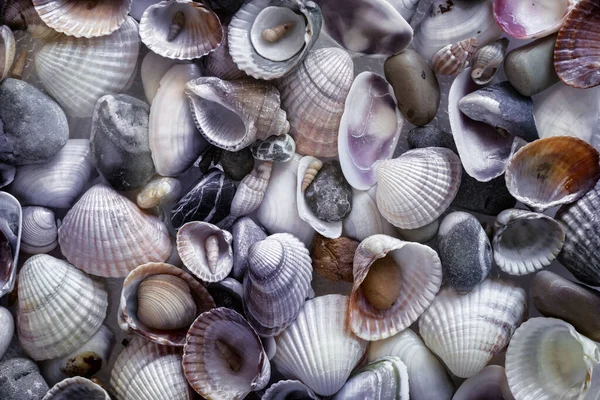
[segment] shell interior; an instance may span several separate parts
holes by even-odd
[[[91,400],[110,400],[110,397],[106,391],[99,385],[87,379],[80,377],[71,377],[63,380],[52,387],[43,398],[42,400],[78,400],[82,399]]]
[[[22,229],[22,211],[21,206],[17,199],[2,190],[0,193],[0,231],[2,237],[0,239],[0,298],[13,290],[15,282],[21,241]]]
[[[295,12],[291,9],[286,7],[277,7],[271,6],[262,10],[257,16],[252,26],[250,33],[250,37],[253,47],[259,55],[269,60],[279,62],[288,60],[301,51],[305,44],[306,21],[304,16]],[[274,31],[272,34],[274,40],[264,37],[272,31],[265,34],[265,30],[286,29],[281,25],[291,24],[287,31],[280,32]]]
[[[512,37],[520,39],[537,38],[546,36],[559,30],[572,6],[577,1],[571,0],[534,0],[530,1],[510,0],[494,0],[493,4],[494,16],[496,21],[503,31]]]

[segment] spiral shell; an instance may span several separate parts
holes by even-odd
[[[478,41],[477,37],[472,37],[454,44],[448,45],[438,51],[432,59],[432,66],[437,75],[454,75],[459,73],[467,67],[470,63],[472,58],[477,50],[478,45]]]
[[[233,216],[243,216],[251,213],[260,207],[269,183],[272,167],[272,162],[266,162],[255,166],[251,173],[244,178],[241,182],[232,201],[230,214]]]
[[[476,84],[480,85],[484,85],[492,81],[498,71],[503,64],[509,41],[505,38],[501,38],[494,42],[478,49],[473,58],[471,72],[471,77]]]

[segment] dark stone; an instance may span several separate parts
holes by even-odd
[[[212,9],[216,11],[222,11],[226,15],[233,15],[243,5],[245,0],[209,0]]]
[[[313,181],[307,188],[304,194],[307,203],[317,218],[329,222],[333,222],[342,221],[350,212],[352,208],[352,189],[345,179],[338,161],[334,160],[325,162]]]
[[[23,358],[14,358],[7,361],[0,363],[0,399],[5,400],[37,400],[42,399],[49,389],[47,384],[41,375],[37,366],[33,361]]]
[[[245,148],[237,152],[222,151],[219,160],[219,162],[224,171],[229,177],[235,181],[240,181],[251,172],[254,166],[254,158],[249,148]]]
[[[232,231],[233,240],[232,245],[234,258],[233,261],[233,268],[230,275],[242,283],[245,274],[248,268],[248,251],[252,244],[262,240],[266,239],[267,235],[263,227],[260,226],[248,217],[242,217],[233,224]]]
[[[215,167],[218,162],[220,157],[223,150],[214,146],[210,145],[208,147],[201,155],[194,164],[200,171],[202,174],[206,174],[210,168]]]
[[[420,127],[416,127],[410,130],[407,138],[408,144],[410,149],[432,147],[439,147],[448,148],[458,154],[454,139],[452,134],[442,131],[431,125]]]
[[[278,162],[287,162],[293,157],[296,148],[294,139],[288,134],[277,136],[272,136],[262,141],[255,142],[251,147],[252,155],[258,160]]]
[[[66,143],[69,137],[69,129],[66,116],[60,106],[49,97],[28,83],[14,79],[6,79],[0,86],[0,162],[15,165],[21,165],[43,163],[47,161],[59,151]]]

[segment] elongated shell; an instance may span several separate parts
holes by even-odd
[[[18,258],[22,233],[22,209],[18,200],[8,193],[0,190],[0,298],[13,290],[17,274]]]
[[[135,73],[140,44],[137,23],[129,16],[118,30],[107,36],[89,39],[64,36],[48,43],[37,53],[35,60],[36,70],[44,87],[60,104],[68,114],[78,117],[87,117],[92,115],[97,101],[101,97],[108,94],[117,94],[129,88]]]
[[[494,398],[506,400],[515,400],[508,385],[505,370],[502,366],[496,365],[491,365],[485,367],[477,374],[464,381],[452,399],[455,400],[469,400],[485,398]]]
[[[0,25],[0,82],[4,80],[8,75],[12,66],[14,60],[15,54],[16,44],[14,36],[10,28]]]
[[[136,267],[147,262],[163,262],[171,255],[171,241],[165,225],[156,217],[145,214],[125,197],[104,184],[98,184],[88,190],[66,215],[58,231],[59,241],[62,252],[69,261],[82,270],[102,277],[123,277]]]
[[[296,380],[282,380],[270,386],[262,397],[262,400],[279,400],[289,398],[300,398],[308,400],[319,400],[319,397],[308,387],[301,382]]]
[[[476,84],[480,85],[484,85],[492,81],[498,71],[503,64],[509,41],[505,38],[501,38],[494,42],[478,49],[473,59],[471,71],[471,77]]]
[[[224,399],[243,398],[250,392],[264,388],[268,383],[271,372],[270,364],[262,344],[258,335],[241,315],[234,311],[226,308],[217,308],[200,315],[193,324],[188,333],[184,349],[183,366],[187,380],[194,389],[205,398],[217,400]]]
[[[573,7],[577,2],[577,0],[558,0],[554,1],[540,0],[534,0],[526,2],[522,2],[518,0],[493,0],[493,6],[494,18],[503,31],[512,37],[520,39],[538,38],[546,36],[557,31],[565,22],[567,16]]]
[[[58,236],[55,216],[53,211],[49,209],[41,207],[25,207],[23,210],[23,223],[21,243],[21,249],[28,254],[34,254],[48,253],[58,246]]]
[[[89,340],[100,327],[106,315],[108,303],[104,284],[94,280],[65,261],[44,254],[31,257],[24,265],[19,275],[19,301],[17,315],[18,336],[21,346],[34,361],[60,357],[76,349]]]
[[[110,400],[110,397],[106,391],[99,385],[85,378],[79,377],[75,377],[71,378],[68,378],[58,383],[51,388],[41,400],[78,400],[82,399],[91,400]]]
[[[260,207],[269,183],[272,167],[272,162],[266,162],[256,165],[251,173],[242,180],[233,199],[231,207],[231,215],[236,216],[243,216],[251,213]]]
[[[441,215],[448,207],[458,192],[461,181],[462,169],[460,160],[453,151],[443,148],[422,148],[408,151],[395,159],[382,161],[376,169],[377,179],[376,199],[378,208],[384,218],[395,226],[405,229],[415,229],[431,223]]]
[[[348,306],[348,296],[334,294],[314,298],[307,301],[295,320],[285,331],[276,338],[277,351],[273,360],[279,370],[287,377],[300,380],[318,394],[325,396],[332,395],[341,389],[351,372],[361,359],[366,351],[368,342],[356,337],[346,326],[346,317]]]
[[[463,40],[454,44],[448,45],[441,49],[433,56],[432,61],[433,70],[439,75],[454,75],[459,73],[467,67],[471,62],[471,60],[478,48],[478,41],[476,37],[471,37],[471,38]]]

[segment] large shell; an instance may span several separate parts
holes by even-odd
[[[79,400],[83,399],[88,400],[110,400],[110,397],[106,391],[99,385],[85,378],[79,377],[75,377],[71,378],[68,378],[58,383],[51,388],[41,400]]]
[[[244,310],[249,322],[261,336],[275,336],[285,329],[295,318],[302,307],[309,293],[312,277],[312,263],[309,252],[302,242],[290,234],[282,233],[272,235],[252,245],[249,250],[248,257],[248,270],[244,280]]]
[[[173,1],[162,1],[147,8],[142,15],[140,22],[140,37],[144,44],[155,53],[167,58],[183,60],[189,60],[199,58],[209,53],[219,46],[223,40],[224,34],[220,21],[216,14],[201,3],[196,3],[190,0],[175,0]]]
[[[48,163],[26,165],[18,168],[13,185],[13,193],[22,200],[24,204],[43,206],[55,208],[69,208],[85,189],[89,182],[96,172],[93,165],[89,139],[70,139]]]
[[[477,374],[466,380],[458,389],[452,400],[462,400],[485,399],[490,398],[508,400],[515,400],[509,388],[504,367],[497,365],[491,365],[484,368]]]
[[[47,208],[35,207],[27,207],[23,208],[23,222],[21,246],[21,250],[29,254],[34,254],[48,253],[58,246],[56,218],[53,211]]]
[[[341,389],[351,372],[361,359],[366,351],[368,342],[358,338],[347,328],[346,317],[348,306],[348,296],[334,294],[318,297],[307,301],[294,322],[276,339],[277,345],[277,351],[273,360],[278,368],[286,377],[298,379],[308,386],[317,394],[325,396],[332,395]]]
[[[384,339],[394,335],[410,326],[434,300],[435,295],[439,291],[442,280],[442,268],[440,260],[436,252],[427,246],[416,243],[406,242],[384,235],[374,235],[361,242],[355,253],[353,270],[354,282],[348,310],[349,326],[358,337],[371,341]],[[400,273],[399,296],[388,310],[379,309],[372,305],[364,294],[361,285],[367,276],[374,262],[390,254]]]
[[[94,280],[67,262],[44,254],[34,256],[25,263],[19,275],[19,298],[17,315],[18,335],[21,346],[34,361],[60,357],[69,353],[87,342],[100,327],[106,315],[108,303],[107,294],[103,283]]]
[[[35,60],[36,70],[44,87],[60,104],[68,114],[78,117],[87,117],[92,115],[97,101],[101,97],[108,94],[116,94],[128,89],[132,82],[135,73],[140,44],[137,23],[129,16],[121,27],[110,35],[89,39],[64,36],[48,43],[37,53]]]
[[[12,66],[14,59],[16,46],[16,42],[13,34],[10,28],[0,25],[0,82],[4,80],[8,75]]]
[[[335,157],[338,153],[338,134],[340,123],[344,110],[345,102],[351,87],[354,76],[352,59],[344,50],[337,48],[327,48],[316,50],[311,52],[302,64],[277,83],[281,96],[282,108],[286,110],[291,125],[290,134],[296,141],[296,150],[299,154],[320,157]]]
[[[509,42],[508,38],[502,38],[490,44],[482,47],[477,50],[473,59],[471,71],[471,77],[476,84],[480,85],[484,85],[492,81],[496,74],[503,64]]]
[[[452,150],[441,148],[424,148],[411,150],[394,159],[381,162],[376,170],[377,178],[376,200],[378,208],[384,218],[395,226],[405,229],[415,229],[426,225],[434,221],[446,210],[457,194],[461,181],[462,169],[460,160]]]
[[[86,272],[103,277],[123,277],[136,267],[147,262],[163,262],[171,255],[171,241],[165,225],[158,218],[145,214],[137,208],[135,204],[105,184],[98,184],[88,190],[66,215],[58,231],[60,247],[66,258],[76,266]]]
[[[463,71],[471,62],[471,60],[478,48],[478,41],[477,37],[473,37],[448,45],[439,50],[433,57],[431,63],[436,74],[441,75],[454,75]]]
[[[352,197],[352,209],[350,213],[343,222],[343,235],[361,241],[372,235],[379,234],[384,234],[389,236],[393,236],[397,235],[395,227],[382,217],[377,207],[376,200],[376,187],[372,187],[369,191],[363,191],[353,190]]]
[[[20,203],[12,195],[0,190],[0,298],[13,290],[15,284],[22,231],[22,211]]]
[[[250,392],[264,388],[269,382],[271,370],[265,351],[258,335],[241,315],[234,311],[226,308],[217,308],[200,315],[192,325],[188,333],[184,349],[183,366],[187,380],[197,392],[205,398],[217,400],[242,399]]]
[[[266,191],[268,187],[272,168],[272,162],[264,162],[255,166],[251,173],[244,178],[239,185],[231,205],[231,215],[236,216],[243,216],[251,213],[260,207]]]
[[[230,151],[238,151],[253,144],[257,139],[262,140],[274,135],[278,136],[289,132],[289,123],[286,119],[286,113],[281,109],[279,93],[275,87],[268,83],[248,79],[232,81],[225,81],[215,77],[203,77],[192,81],[187,84],[185,90],[196,125],[204,137],[212,144],[220,148]]]
[[[571,9],[577,2],[577,0],[533,0],[525,2],[518,0],[493,0],[493,6],[494,18],[503,31],[512,37],[520,39],[540,38],[546,36],[559,30]]]
[[[453,374],[463,378],[471,377],[481,371],[494,356],[502,352],[509,341],[514,331],[526,315],[527,299],[525,291],[512,282],[495,279],[487,279],[466,294],[460,293],[450,286],[446,286],[441,290],[431,306],[419,319],[419,331],[426,345],[443,361]]]

